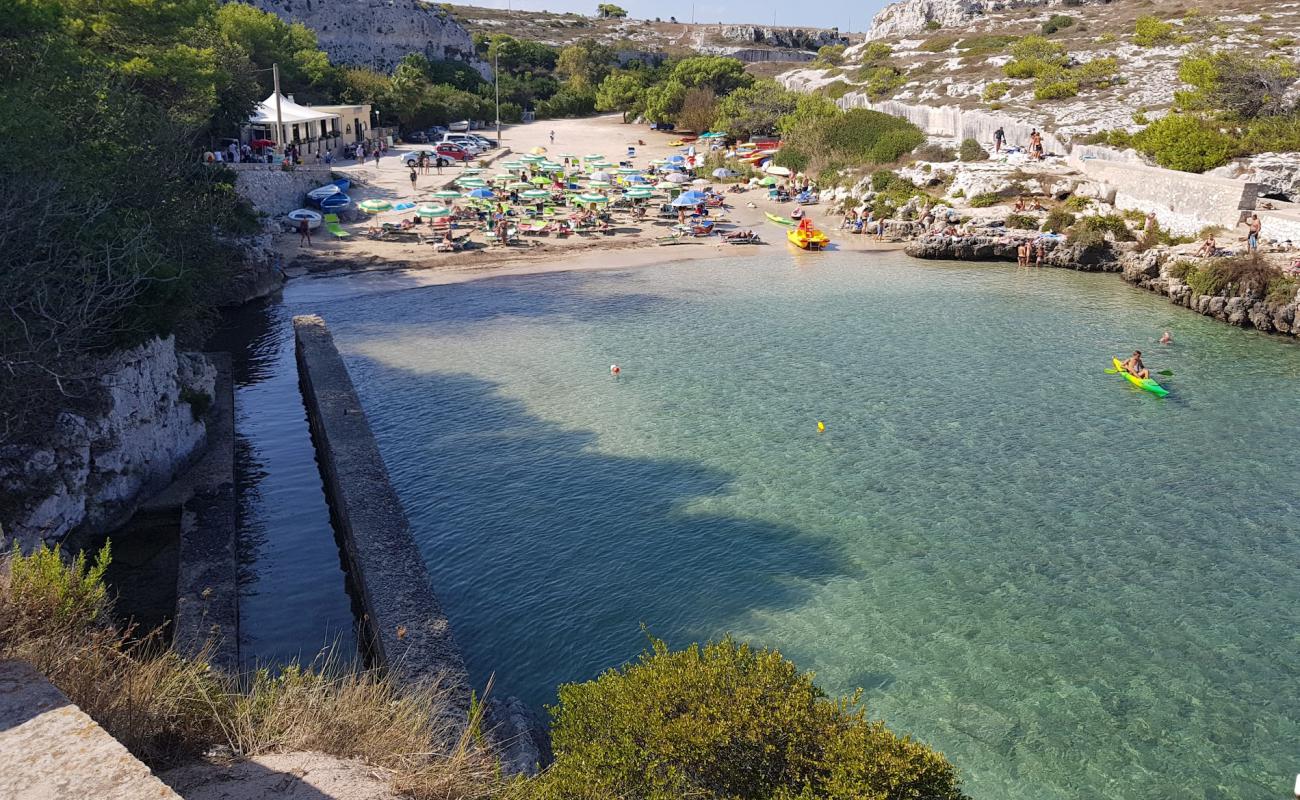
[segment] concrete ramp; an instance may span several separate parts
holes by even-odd
[[[7,800],[73,800],[180,800],[179,796],[159,780],[154,774],[32,667],[19,661],[0,661],[0,798]]]

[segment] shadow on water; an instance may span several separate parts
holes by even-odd
[[[677,646],[723,634],[718,623],[769,610],[794,608],[805,602],[811,585],[845,573],[848,562],[837,543],[787,525],[693,512],[693,501],[727,493],[734,475],[684,459],[637,457],[601,452],[596,431],[570,429],[535,415],[520,401],[503,396],[497,384],[469,374],[435,371],[439,360],[417,343],[420,337],[442,333],[473,334],[475,325],[504,317],[533,318],[566,315],[583,322],[602,316],[625,319],[683,299],[645,293],[600,294],[587,291],[589,276],[574,273],[538,280],[487,281],[372,296],[320,310],[334,330],[419,543],[476,682],[497,670],[499,687],[536,705],[553,700],[556,684],[590,678],[635,656],[647,644],[639,626]],[[384,347],[414,338],[418,362],[400,363],[411,352],[389,355]]]

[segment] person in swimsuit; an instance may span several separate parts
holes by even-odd
[[[1148,379],[1150,376],[1149,370],[1144,365],[1141,358],[1141,351],[1134,351],[1133,355],[1127,360],[1123,364],[1124,369],[1134,376],[1143,379]]]

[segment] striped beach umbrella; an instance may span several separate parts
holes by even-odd
[[[609,188],[611,184],[609,181],[601,180],[589,180],[587,186],[593,188]]]
[[[427,203],[420,205],[417,209],[416,214],[422,218],[436,218],[445,217],[451,215],[452,211],[445,206]]]
[[[601,160],[605,157],[600,154],[590,154],[583,156],[583,161],[590,161]]]
[[[630,189],[625,192],[624,196],[630,199],[649,199],[653,194],[653,190],[646,188],[638,188],[636,189]]]
[[[438,199],[457,199],[461,197],[461,193],[453,190],[442,190],[431,193],[431,196]]]
[[[456,183],[461,186],[467,188],[481,188],[486,186],[487,182],[481,179],[475,178],[463,178],[457,180]]]
[[[358,208],[366,213],[373,214],[379,213],[391,209],[392,205],[389,201],[380,199],[370,199],[362,202],[358,204]]]
[[[603,195],[592,193],[581,193],[575,196],[579,202],[588,203],[605,203],[609,202],[609,198]]]
[[[546,199],[552,195],[549,191],[538,189],[530,189],[520,193],[520,197],[531,200]]]
[[[520,181],[515,181],[506,185],[505,189],[514,190],[526,190],[531,189],[531,184]]]

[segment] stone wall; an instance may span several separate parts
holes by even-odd
[[[307,192],[331,181],[334,175],[326,168],[312,169],[298,168],[287,172],[276,166],[265,164],[265,168],[247,168],[236,171],[236,192],[261,212],[271,216],[278,216],[302,207]]]
[[[66,412],[59,416],[54,430],[38,445],[7,445],[0,448],[0,491],[5,498],[2,523],[6,534],[28,549],[43,540],[54,543],[79,526],[98,531],[112,530],[129,518],[139,500],[161,489],[201,451],[206,441],[206,426],[195,414],[190,399],[212,398],[216,370],[199,354],[177,353],[173,337],[154,340],[106,358],[99,369],[98,393],[102,394],[102,412],[86,417]]]
[[[1176,171],[1136,164],[1097,160],[1071,158],[1071,162],[1092,181],[1102,186],[1108,196],[1113,189],[1113,203],[1117,208],[1154,212],[1162,228],[1181,235],[1193,235],[1208,226],[1216,225],[1231,229],[1235,228],[1241,215],[1239,208],[1245,187],[1244,181]]]
[[[491,69],[476,58],[470,33],[437,5],[416,0],[252,0],[251,4],[289,21],[302,23],[316,32],[318,42],[334,63],[368,66],[383,71],[390,71],[400,59],[411,53],[422,53],[432,60],[465,60],[489,78]]]
[[[1257,210],[1262,223],[1261,238],[1267,241],[1275,240],[1280,242],[1289,241],[1300,247],[1300,211],[1286,210]],[[1274,203],[1279,206],[1284,204]]]

